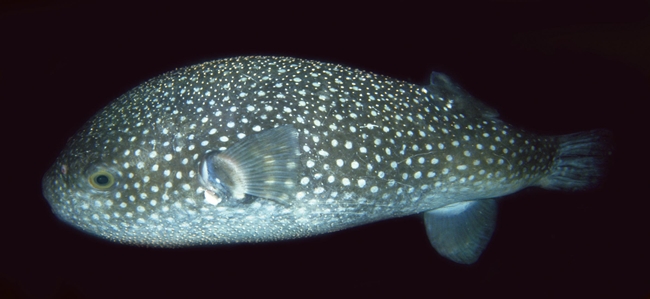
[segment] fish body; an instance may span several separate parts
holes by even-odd
[[[497,112],[478,101],[444,75],[433,72],[430,85],[421,86],[334,64],[293,58],[256,56],[229,58],[181,68],[152,79],[132,89],[98,112],[72,137],[43,180],[43,193],[58,218],[88,233],[122,243],[169,247],[292,239],[331,232],[385,219],[422,213],[429,240],[440,254],[462,264],[475,262],[491,237],[496,218],[496,199],[532,185],[551,189],[577,190],[593,186],[600,177],[609,148],[607,131],[594,131],[562,136],[538,136],[500,121]]]

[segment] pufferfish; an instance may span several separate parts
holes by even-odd
[[[611,151],[610,132],[598,130],[559,136],[540,136],[501,122],[496,111],[477,100],[442,73],[433,73],[426,87],[339,65],[287,57],[248,56],[217,60],[178,69],[153,78],[125,93],[93,116],[70,140],[43,180],[43,193],[58,218],[85,232],[120,243],[167,247],[283,240],[323,234],[384,219],[422,214],[429,241],[442,256],[465,265],[476,261],[492,236],[496,220],[497,198],[531,186],[562,190],[581,190],[597,185]]]

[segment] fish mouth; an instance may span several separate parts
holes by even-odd
[[[52,201],[51,191],[51,187],[54,183],[53,171],[52,170],[53,166],[47,170],[42,179],[41,183],[42,193],[46,200],[51,203]]]
[[[56,211],[59,209],[62,202],[62,186],[65,185],[63,179],[64,174],[60,173],[61,169],[68,169],[64,166],[59,166],[55,164],[46,171],[44,175],[41,183],[42,193],[44,197],[49,204],[53,211],[57,214]]]
[[[43,196],[48,203],[52,212],[57,218],[65,223],[79,228],[80,226],[75,212],[75,207],[69,203],[76,201],[71,194],[69,194],[68,188],[69,184],[66,180],[68,177],[62,171],[64,166],[54,164],[44,175],[41,184]],[[84,228],[82,231],[86,231]]]

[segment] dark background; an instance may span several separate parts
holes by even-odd
[[[275,2],[198,6],[180,1],[171,4],[92,5],[74,2],[35,2],[5,2],[0,9],[0,103],[4,166],[0,204],[0,298],[93,298],[302,297],[366,297],[459,298],[470,297],[543,298],[650,298],[648,198],[648,110],[650,70],[650,5],[646,2],[579,4],[572,2],[512,1],[465,2],[461,5],[373,1],[369,3],[300,2],[292,5]],[[429,244],[421,221],[417,216],[390,220],[309,239],[273,243],[184,249],[150,249],[113,244],[85,235],[55,219],[41,193],[40,179],[71,135],[102,106],[143,81],[174,68],[223,57],[260,54],[294,56],[344,64],[424,85],[431,71],[447,73],[483,102],[498,109],[504,120],[536,132],[553,135],[606,127],[614,132],[616,150],[608,177],[598,189],[578,194],[529,189],[502,199],[496,232],[479,262],[471,266],[457,265],[439,256]]]

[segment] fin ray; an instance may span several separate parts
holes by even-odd
[[[497,205],[495,199],[481,199],[483,200],[468,201],[454,204],[441,208],[424,212],[424,218],[426,230],[431,244],[441,255],[455,262],[465,264],[471,264],[477,261],[479,257],[487,245],[495,228]]]
[[[611,153],[612,148],[611,139],[611,132],[606,130],[594,130],[590,131],[558,136],[559,147],[551,169],[551,173],[546,177],[540,180],[539,186],[547,189],[564,190],[583,190],[595,186],[602,179],[605,172],[608,157]]]
[[[244,194],[265,198],[287,204],[292,195],[292,190],[295,185],[299,152],[297,138],[297,131],[290,124],[270,129],[248,136],[220,153],[212,153],[205,157],[202,173],[207,179],[208,184],[214,189],[228,192],[237,199],[243,199]]]
[[[430,85],[427,87],[435,94],[446,99],[453,99],[458,110],[462,111],[466,114],[472,114],[476,117],[485,117],[495,119],[497,119],[499,115],[498,111],[475,98],[445,74],[437,72],[432,72],[430,76]]]

